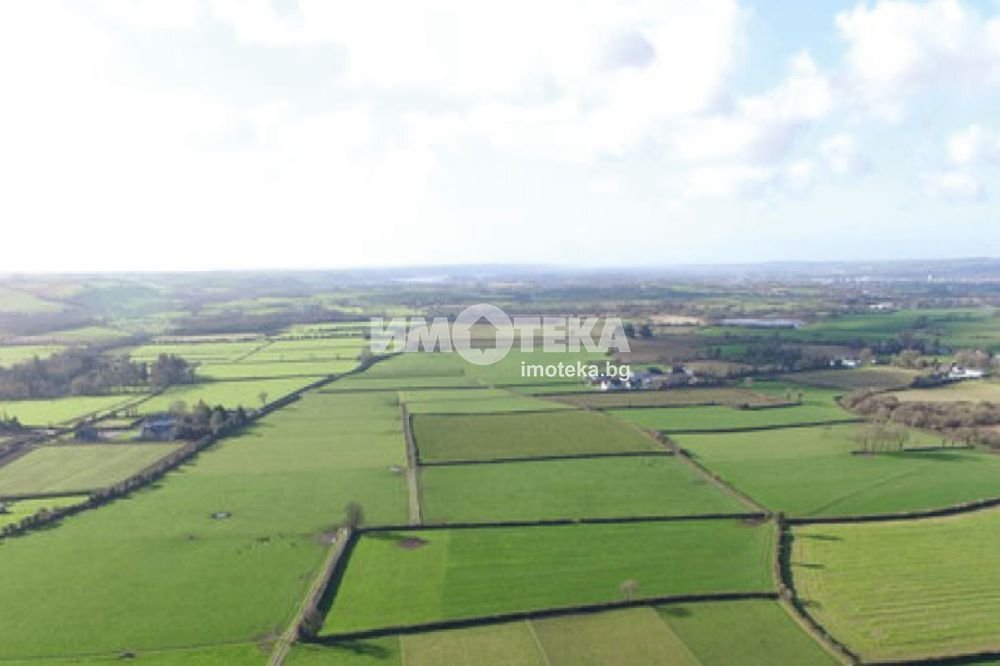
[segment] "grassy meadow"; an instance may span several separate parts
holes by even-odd
[[[516,413],[463,416],[425,414],[413,416],[414,435],[421,462],[501,459],[599,453],[614,453],[663,450],[663,446],[639,430],[601,413],[572,410],[546,413]]]
[[[328,548],[320,536],[342,520],[346,502],[360,501],[369,523],[399,523],[407,518],[406,484],[396,467],[406,463],[395,395],[367,394],[354,396],[311,395],[266,418],[238,437],[225,440],[155,485],[102,508],[67,518],[57,527],[3,543],[0,585],[11,602],[0,604],[0,626],[5,627],[0,658],[52,657],[85,654],[116,654],[124,650],[143,651],[228,642],[259,642],[284,630]],[[53,605],[59,607],[59,632],[50,630]],[[229,513],[228,519],[213,519],[215,512]],[[87,563],[77,567],[64,566],[67,561]]]
[[[740,513],[748,511],[746,507],[707,481],[686,465],[672,456],[633,457],[523,462],[432,467],[422,468],[420,476],[424,520],[431,523],[508,521],[571,518],[600,518],[638,516],[670,516],[717,513]]]
[[[0,467],[0,497],[5,496],[68,492],[82,492],[103,488],[125,479],[162,458],[176,449],[176,444],[77,444],[39,447],[16,459],[11,463]]]
[[[644,596],[702,592],[771,590],[770,560],[773,546],[773,524],[752,526],[733,519],[661,523],[512,528],[489,528],[365,534],[356,544],[324,625],[324,634],[507,612],[610,601],[620,598],[619,585],[626,579],[637,580]],[[421,539],[423,544],[410,548],[407,539]]]
[[[795,529],[792,553],[794,584],[812,614],[836,637],[868,660],[916,659],[934,656],[1000,650],[1000,510],[992,509],[950,517],[881,523],[801,526]]]
[[[858,418],[832,403],[825,405],[808,405],[754,409],[738,409],[722,406],[627,409],[608,410],[609,414],[646,429],[665,432],[704,431],[717,431],[794,426],[803,424],[854,421]]]
[[[932,509],[1000,495],[1000,457],[989,453],[960,449],[852,455],[856,448],[854,424],[738,433],[676,435],[675,441],[721,477],[771,510],[780,510],[796,516],[856,515]],[[910,446],[932,446],[941,444],[940,438],[913,431]]]

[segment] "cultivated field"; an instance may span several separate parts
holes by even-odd
[[[266,394],[266,402],[273,402],[322,378],[318,376],[311,377],[269,379],[256,381],[242,381],[238,380],[200,383],[173,386],[136,406],[141,414],[150,414],[168,411],[175,402],[182,402],[189,408],[193,406],[200,400],[211,406],[220,405],[229,408],[243,407],[248,409],[262,407],[261,394]]]
[[[513,458],[664,450],[662,445],[638,430],[599,413],[572,410],[543,413],[516,413],[492,415],[454,416],[425,414],[413,416],[414,434],[421,462],[505,459]]]
[[[54,345],[21,345],[17,346],[0,346],[0,367],[9,366],[26,361],[30,360],[36,357],[41,358],[46,358],[65,349],[65,347]]]
[[[905,659],[1000,650],[1000,510],[992,509],[952,517],[879,523],[803,526],[795,529],[792,555],[794,581],[800,596],[807,600],[809,611],[838,639],[869,660]]]
[[[854,437],[856,425],[839,425],[742,433],[677,435],[674,440],[714,472],[771,510],[780,510],[796,516],[855,515],[932,509],[1000,495],[1000,455],[960,449],[859,455],[850,454],[857,446]],[[914,432],[909,446],[933,446],[942,443],[939,438]]]
[[[746,513],[748,508],[704,479],[687,465],[671,456],[634,457],[567,460],[431,467],[424,468],[420,475],[425,521],[436,523],[640,516],[669,516],[718,513]]]
[[[123,480],[160,459],[176,449],[176,444],[78,444],[40,447],[4,466],[0,466],[0,497],[63,492],[82,492],[106,487]]]
[[[515,528],[445,529],[363,535],[355,546],[324,626],[324,634],[517,611],[611,601],[620,598],[619,585],[628,578],[639,582],[643,596],[730,591],[765,591],[773,588],[769,564],[774,540],[771,523],[753,526],[730,520]]]

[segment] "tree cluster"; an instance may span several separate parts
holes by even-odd
[[[194,366],[179,356],[162,354],[152,363],[132,361],[127,355],[109,356],[92,349],[75,349],[59,353],[45,359],[35,358],[0,370],[0,399],[14,400],[19,399],[56,398],[71,395],[105,395],[137,388],[158,389],[177,384],[194,382]]]
[[[199,401],[192,409],[188,410],[184,404],[180,402],[172,405],[171,412],[176,419],[174,430],[175,436],[179,439],[192,440],[211,435],[218,435],[226,431],[240,427],[248,422],[249,417],[245,409],[241,406],[233,410],[229,410],[220,405],[211,407],[203,401]]]

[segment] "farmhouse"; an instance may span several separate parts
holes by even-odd
[[[140,439],[161,441],[174,439],[175,435],[175,421],[172,416],[164,415],[147,418],[143,423],[141,428]]]
[[[947,373],[947,379],[952,380],[980,379],[985,376],[985,371],[978,369],[963,367],[964,366],[953,365]]]

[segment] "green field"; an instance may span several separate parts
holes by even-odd
[[[0,604],[0,626],[4,627],[0,658],[11,658],[143,651],[235,641],[258,642],[285,629],[327,550],[319,536],[341,520],[346,502],[360,501],[370,523],[400,523],[408,516],[405,483],[395,466],[404,465],[405,456],[395,395],[372,394],[354,396],[310,395],[263,420],[245,434],[221,443],[153,486],[107,506],[66,519],[57,528],[4,542],[0,581],[5,597],[18,602]],[[58,607],[58,631],[52,631],[52,608]],[[215,520],[213,512],[231,512],[229,519]],[[87,563],[78,567],[64,564],[69,561]]]
[[[322,378],[312,377],[268,379],[258,381],[242,380],[211,382],[172,386],[163,392],[138,405],[139,413],[148,414],[168,411],[175,402],[183,402],[190,408],[200,400],[212,406],[220,404],[229,408],[243,407],[256,409],[262,406],[260,398],[262,392],[266,394],[267,403],[273,402]]]
[[[60,304],[41,299],[29,292],[0,285],[0,313],[42,313],[57,312],[65,308]]]
[[[501,459],[597,453],[611,453],[662,450],[663,446],[637,429],[599,413],[573,410],[547,413],[516,413],[492,415],[452,416],[427,414],[413,416],[413,430],[420,458],[422,462]]]
[[[493,413],[523,411],[541,411],[570,409],[570,406],[515,393],[506,389],[468,388],[470,389],[441,389],[400,391],[399,395],[401,402],[406,402],[410,414],[458,414]]]
[[[0,401],[0,414],[18,418],[23,425],[36,426],[45,426],[66,424],[96,413],[102,413],[141,399],[142,394],[122,394],[105,396],[76,396],[63,398],[7,401]]]
[[[506,623],[472,628],[423,633],[321,646],[303,644],[295,648],[288,663],[301,665],[360,666],[633,666],[643,665],[708,666],[795,664],[802,666],[826,666],[838,663],[794,623],[777,602],[761,600],[707,602],[639,608]]]
[[[177,355],[193,362],[205,363],[214,362],[235,362],[251,353],[264,344],[265,340],[254,340],[230,342],[213,340],[202,342],[170,342],[150,344],[131,349],[130,356],[137,360],[154,360],[161,355]]]
[[[808,405],[755,409],[737,409],[721,406],[629,409],[609,410],[610,414],[646,429],[667,432],[730,430],[791,426],[801,424],[854,421],[856,417],[832,403],[827,405]]]
[[[768,666],[773,664],[818,665],[830,665],[839,663],[805,632],[797,624],[777,602],[762,600],[689,604],[663,606],[659,608],[661,616],[701,664]]]
[[[835,637],[867,659],[913,659],[932,656],[1000,650],[1000,510],[993,509],[953,517],[882,523],[803,526],[795,529],[792,555],[794,583],[800,596],[806,600],[810,611]]]
[[[705,480],[690,467],[671,456],[636,457],[547,461],[426,467],[421,470],[422,503],[424,520],[432,523],[525,520],[598,517],[658,516],[745,512],[749,509]]]
[[[250,360],[231,363],[206,363],[198,367],[196,374],[198,379],[219,380],[262,379],[311,376],[315,377],[345,373],[357,367],[357,361],[346,359],[342,360],[333,359],[317,361],[271,361],[255,362]]]
[[[355,547],[325,623],[324,633],[331,633],[525,610],[609,601],[620,598],[619,584],[626,579],[637,580],[644,596],[702,592],[771,590],[773,586],[769,565],[773,543],[772,524],[752,526],[736,521],[714,521],[515,528],[490,528],[369,534],[361,537]],[[425,541],[417,548],[405,548],[407,537]]]
[[[869,367],[855,369],[835,369],[795,373],[783,376],[785,380],[808,385],[840,389],[846,391],[869,388],[874,389],[890,389],[908,387],[919,374],[914,370],[884,366],[880,367]]]
[[[20,522],[23,518],[33,515],[43,509],[50,510],[74,505],[86,501],[88,497],[87,495],[77,495],[61,497],[40,499],[29,499],[7,502],[3,502],[7,513],[0,513],[0,527]]]
[[[166,444],[74,444],[67,445],[39,447],[0,468],[0,496],[25,495],[46,493],[88,491],[106,487],[123,480],[157,461],[176,449],[178,445]]]
[[[36,357],[41,358],[46,358],[65,349],[65,347],[58,345],[19,345],[15,346],[0,346],[0,367],[9,366],[26,361],[30,360]]]
[[[988,380],[970,380],[933,388],[917,389],[895,392],[891,394],[903,402],[977,402],[983,401],[994,402],[1000,402],[1000,381]]]
[[[672,389],[648,391],[586,392],[575,395],[555,395],[551,399],[577,407],[593,409],[605,409],[639,407],[661,407],[711,405],[726,405],[734,407],[749,406],[753,407],[785,404],[786,400],[780,397],[761,393],[748,389],[735,387],[727,388]]]
[[[853,437],[856,428],[853,424],[740,433],[679,435],[674,438],[680,446],[691,451],[700,462],[771,510],[780,510],[796,516],[855,515],[930,509],[1000,495],[1000,456],[964,449],[857,455],[850,454],[858,447]],[[909,446],[931,446],[941,444],[940,439],[914,432]]]

